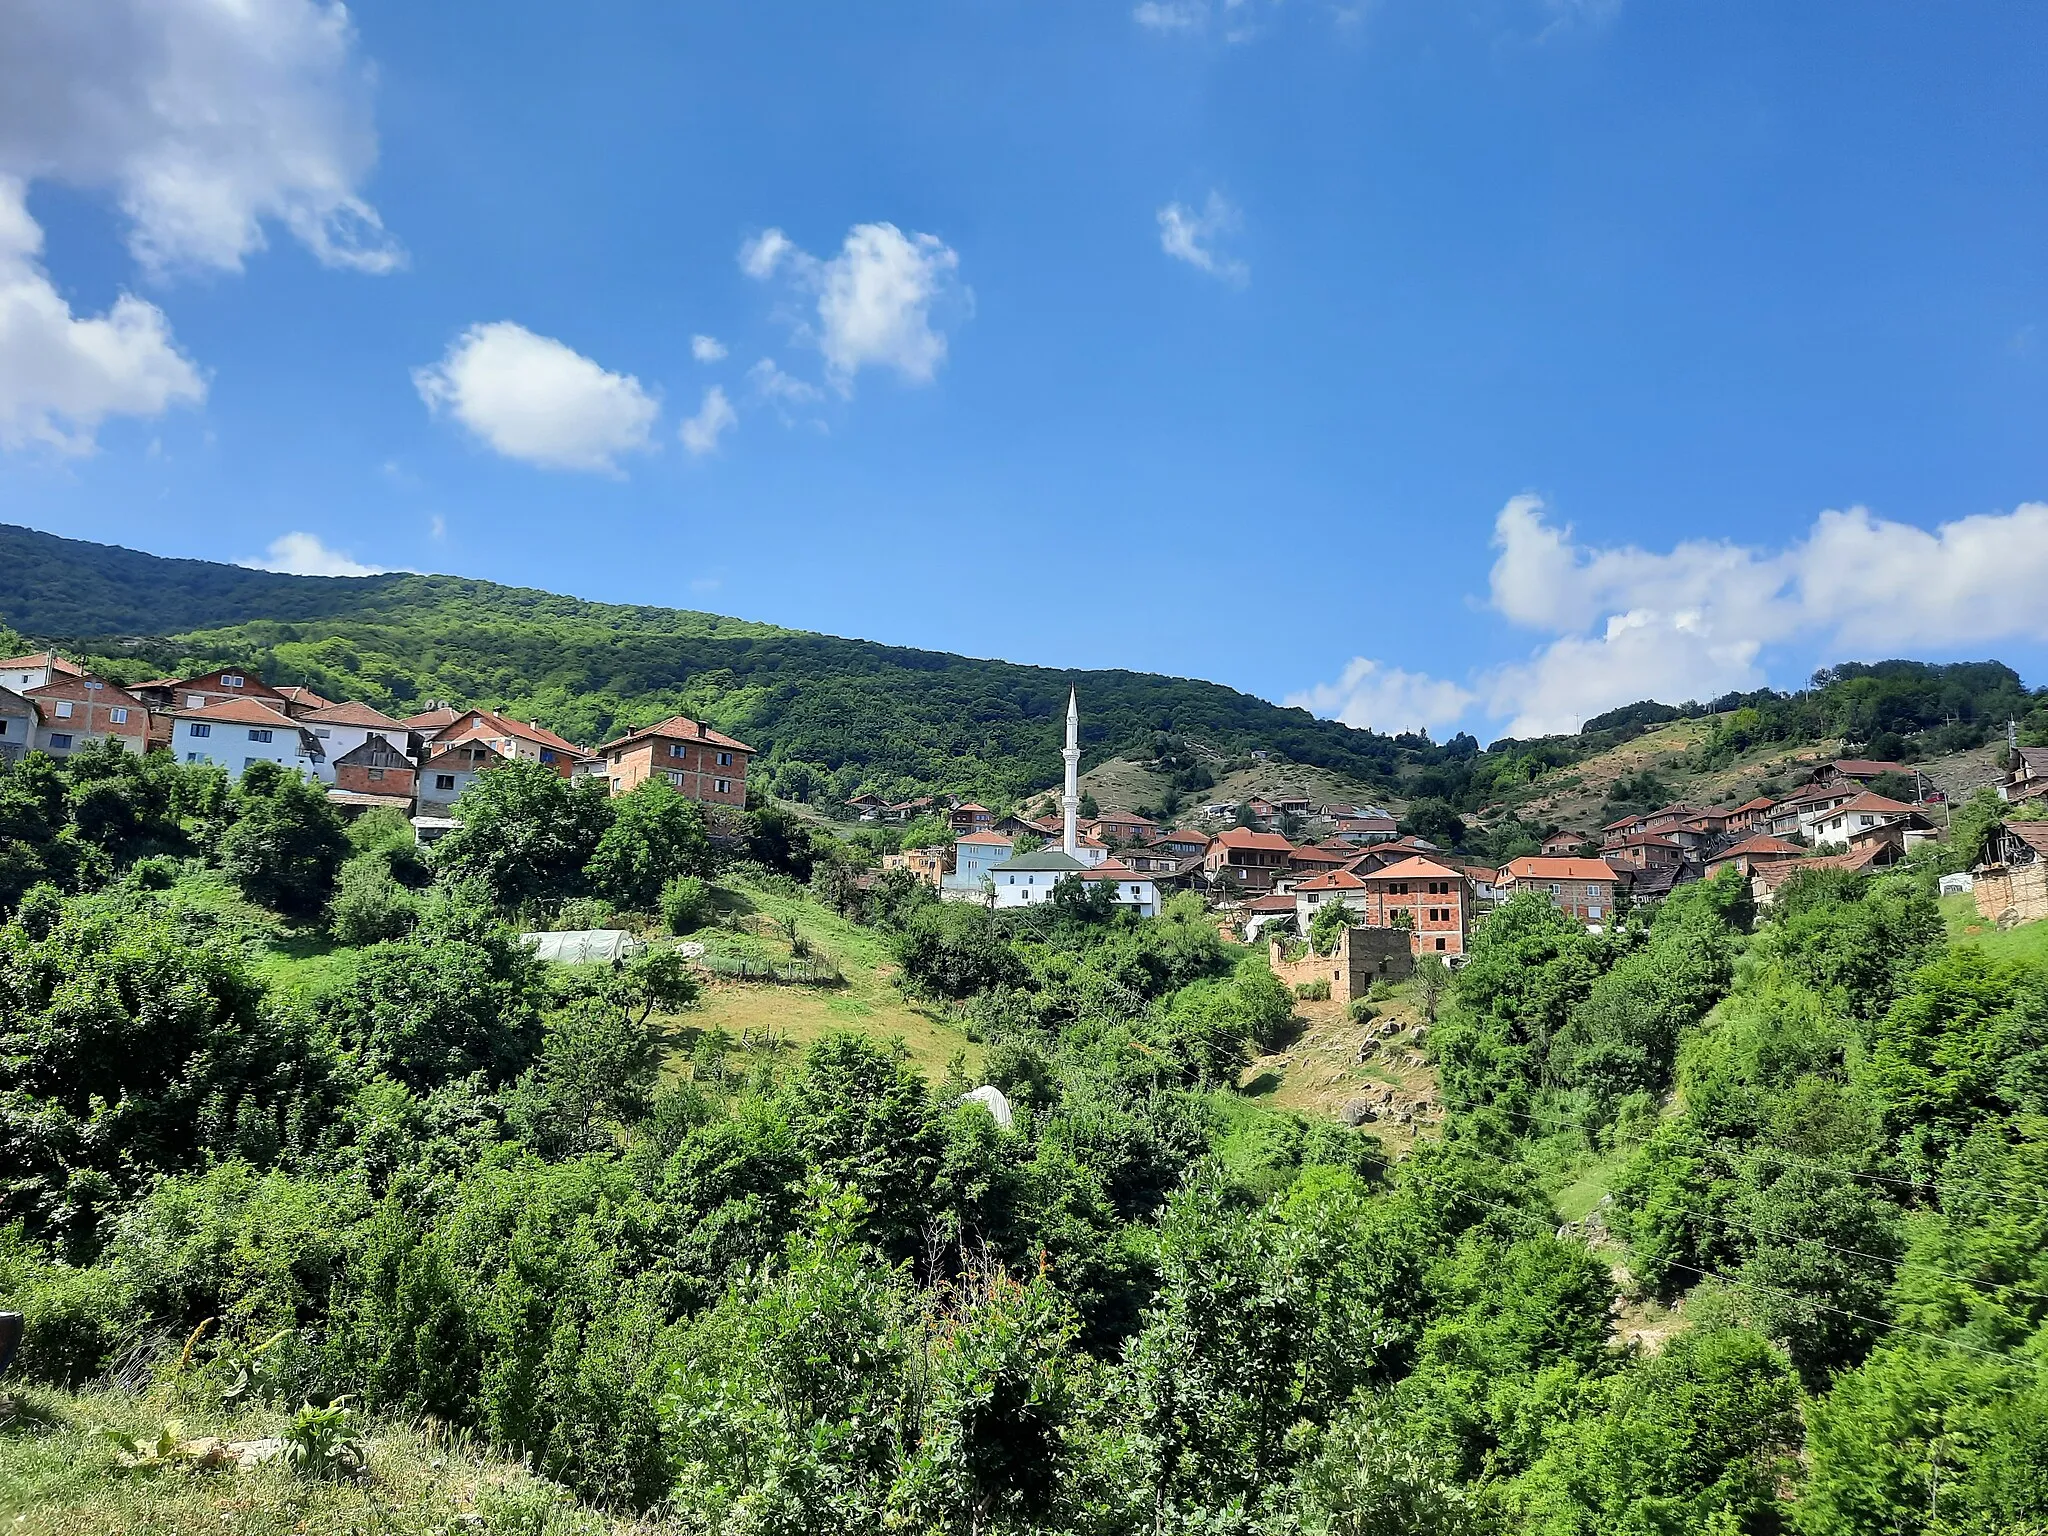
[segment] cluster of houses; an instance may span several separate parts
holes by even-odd
[[[235,779],[256,762],[269,762],[323,784],[330,799],[347,812],[387,806],[402,810],[427,842],[456,825],[452,807],[479,774],[514,760],[537,762],[567,778],[602,777],[615,795],[659,775],[688,797],[711,804],[744,806],[751,747],[682,715],[625,734],[591,751],[542,726],[486,709],[458,709],[442,703],[400,720],[358,701],[331,701],[304,687],[271,687],[253,669],[221,669],[190,677],[157,679],[123,686],[98,678],[54,652],[0,659],[0,760],[16,760],[32,750],[60,758],[107,741],[133,753],[164,749],[181,762],[217,766]]]

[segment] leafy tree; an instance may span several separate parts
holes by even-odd
[[[646,910],[654,908],[665,886],[673,880],[704,875],[711,868],[712,856],[701,807],[662,779],[650,778],[612,802],[612,819],[599,838],[585,872],[591,887],[622,905]]]
[[[462,824],[439,841],[434,848],[434,866],[456,879],[480,879],[500,904],[513,908],[531,899],[572,894],[611,820],[612,806],[600,782],[573,784],[546,765],[522,759],[508,762],[479,775],[458,801],[453,812]]]
[[[338,816],[318,784],[263,760],[247,765],[233,795],[237,818],[220,841],[221,867],[250,900],[290,918],[309,922],[327,907],[348,848]]]
[[[340,943],[362,946],[402,937],[412,927],[417,907],[411,893],[393,879],[388,863],[380,853],[358,854],[342,866],[338,887],[328,912],[328,925]]]
[[[1442,848],[1460,848],[1467,839],[1469,829],[1450,802],[1440,799],[1422,799],[1413,802],[1397,824],[1401,834],[1417,836]]]
[[[833,1032],[813,1043],[779,1095],[799,1148],[824,1177],[858,1193],[863,1214],[861,1231],[893,1256],[904,1257],[915,1251],[938,1153],[939,1138],[927,1087],[899,1042],[886,1049],[852,1032]]]
[[[694,931],[705,923],[711,915],[710,890],[704,880],[696,876],[684,875],[669,880],[661,889],[660,906],[663,921],[673,935],[683,935]]]
[[[1332,955],[1337,947],[1340,934],[1352,924],[1355,915],[1347,905],[1340,901],[1329,901],[1319,906],[1310,922],[1309,939],[1316,954]]]

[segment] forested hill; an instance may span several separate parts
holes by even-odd
[[[1395,739],[1329,722],[1212,683],[1125,671],[1062,671],[801,632],[686,610],[605,604],[456,577],[403,574],[350,578],[292,576],[143,553],[0,525],[0,625],[99,658],[116,681],[235,662],[258,668],[266,678],[405,712],[431,698],[504,707],[588,743],[677,711],[703,718],[765,750],[770,784],[785,796],[826,800],[870,783],[888,793],[939,786],[1007,797],[1057,781],[1061,720],[1069,686],[1081,688],[1088,760],[1150,746],[1157,732],[1181,733],[1226,751],[1261,748],[1350,775],[1365,784],[1392,786],[1404,753]]]

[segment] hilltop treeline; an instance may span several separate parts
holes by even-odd
[[[1718,767],[1754,745],[1845,739],[1870,756],[1907,759],[1981,743],[2010,717],[2023,720],[2029,740],[2048,740],[2048,702],[2003,664],[1895,661],[1828,668],[1804,690],[1731,695],[1705,704],[1638,703],[1592,719],[1577,735],[1493,743],[1357,730],[1206,682],[1115,670],[1068,672],[793,631],[691,611],[603,604],[454,577],[397,574],[363,578],[291,577],[196,561],[177,561],[0,526],[0,618],[30,637],[62,640],[115,682],[231,664],[405,715],[436,699],[501,708],[593,745],[627,726],[686,712],[762,749],[757,781],[785,798],[832,805],[865,788],[893,797],[950,789],[1005,803],[1058,781],[1066,691],[1082,689],[1085,764],[1120,755],[1150,759],[1162,734],[1233,757],[1258,749],[1348,776],[1363,792],[1420,801],[1463,815],[1512,797],[1537,779],[1678,718],[1715,717],[1695,767]],[[1440,814],[1417,824],[1446,837],[1452,824]]]

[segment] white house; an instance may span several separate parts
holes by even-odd
[[[1061,880],[1080,876],[1088,867],[1079,860],[1055,849],[1048,848],[1006,860],[988,870],[995,886],[996,908],[1001,909],[1037,905],[1051,899],[1053,889]]]
[[[419,749],[413,734],[402,724],[359,702],[347,701],[315,709],[298,717],[298,722],[313,733],[323,756],[316,770],[322,782],[333,784],[335,762],[363,744],[374,733],[417,763]]]
[[[320,744],[308,728],[255,699],[228,699],[202,707],[173,710],[170,749],[175,759],[183,763],[210,764],[224,768],[231,778],[239,778],[244,769],[258,761],[272,762],[284,769],[317,778],[324,759]]]
[[[1160,899],[1155,878],[1150,874],[1135,870],[1117,860],[1109,860],[1085,870],[1079,877],[1091,885],[1110,885],[1118,905],[1128,907],[1145,917],[1156,916],[1160,909]]]
[[[1799,829],[1816,849],[1846,850],[1852,838],[1861,833],[1919,816],[1916,807],[1865,791],[1834,805],[1820,807],[1800,816]]]
[[[480,740],[473,739],[432,755],[421,764],[416,781],[416,798],[419,811],[424,815],[443,813],[455,803],[480,773],[509,760],[509,756]]]
[[[82,668],[50,651],[43,653],[0,659],[0,686],[18,692],[47,686],[54,681],[85,678],[86,674]]]

